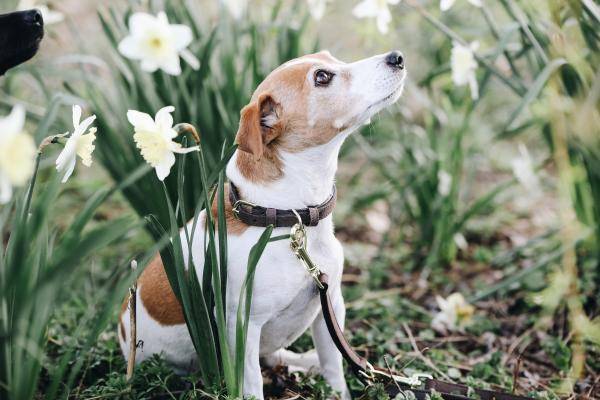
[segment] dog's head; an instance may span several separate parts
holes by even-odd
[[[327,50],[295,59],[284,64],[272,72],[256,89],[249,104],[242,110],[240,124],[236,140],[241,150],[253,154],[256,159],[260,159],[265,152],[277,149],[295,152],[330,142],[334,138],[351,131],[368,121],[370,117],[397,100],[401,94],[406,74],[403,57],[400,52],[396,51],[372,57],[352,63],[346,63],[334,58]]]
[[[36,54],[44,34],[43,25],[43,19],[41,13],[37,10],[29,10],[27,11],[21,11],[0,15],[0,75],[3,75],[7,70],[28,60]]]

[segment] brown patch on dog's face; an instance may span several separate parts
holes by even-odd
[[[138,281],[140,289],[140,298],[149,315],[161,325],[177,325],[185,323],[183,312],[181,306],[170,285],[161,259],[158,253],[153,260],[146,268],[141,275]]]
[[[239,145],[237,164],[240,171],[246,178],[256,183],[268,183],[282,176],[282,166],[279,156],[280,152],[297,152],[327,143],[344,131],[350,131],[364,123],[372,115],[396,100],[400,95],[405,72],[386,65],[385,55],[376,56],[350,64],[338,60],[325,51],[294,59],[275,69],[256,89],[249,104],[242,110],[240,124],[236,140]]]

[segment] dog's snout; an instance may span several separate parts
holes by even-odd
[[[386,64],[390,66],[391,67],[396,68],[401,70],[404,69],[404,58],[401,52],[395,50],[386,55],[385,60]]]
[[[40,11],[36,9],[28,11],[27,11],[24,16],[25,22],[33,26],[39,27],[43,27],[43,19],[42,15]]]

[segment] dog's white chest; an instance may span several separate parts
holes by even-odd
[[[318,290],[313,279],[291,250],[288,239],[268,244],[256,270],[251,315],[251,319],[262,324],[261,343],[260,350],[261,354],[267,354],[290,344],[310,326],[320,309]],[[331,219],[327,218],[314,228],[308,228],[308,252],[311,258],[323,271],[329,275],[332,288],[338,290],[343,264],[343,253],[341,245],[334,237]],[[248,250],[256,241],[264,228],[250,228],[240,236],[229,239],[230,261],[228,279],[228,297],[233,301],[237,301],[240,287],[245,277]],[[278,228],[273,232],[273,236],[283,235],[289,232],[289,228]]]

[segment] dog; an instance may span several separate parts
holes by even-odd
[[[42,14],[37,10],[26,10],[0,15],[0,76],[4,75],[7,70],[21,64],[30,59],[37,53],[44,34],[44,24]]]
[[[339,150],[346,138],[381,110],[397,101],[402,92],[406,75],[402,53],[396,51],[371,57],[352,63],[341,62],[325,50],[289,61],[272,71],[255,91],[249,104],[242,109],[236,140],[238,147],[225,169],[230,183],[226,195],[235,187],[241,199],[261,206],[284,210],[303,209],[325,202],[332,197]],[[244,395],[263,399],[263,385],[260,362],[267,366],[284,365],[294,369],[319,371],[334,390],[338,391],[344,400],[350,398],[343,371],[342,358],[329,334],[320,306],[318,290],[311,276],[292,252],[288,241],[277,241],[268,245],[257,267],[248,329],[244,376]],[[140,362],[155,354],[162,354],[177,372],[184,373],[197,365],[196,354],[186,327],[181,307],[171,289],[161,261],[159,255],[147,267],[138,280],[137,305],[137,333],[142,347],[138,350],[135,361]],[[239,294],[245,277],[249,251],[265,228],[246,225],[235,216],[231,202],[226,201],[228,245],[227,304],[227,322],[230,345],[235,343],[235,328]],[[345,311],[341,290],[343,248],[335,236],[332,218],[330,214],[311,226],[307,226],[308,254],[329,277],[329,292],[335,313],[343,330]],[[200,215],[192,245],[192,258],[199,277],[203,275],[206,209]],[[316,351],[297,354],[285,349],[310,327]],[[124,302],[121,312],[118,332],[121,349],[127,359],[129,344],[129,312]],[[274,228],[273,235],[289,234],[289,227]],[[210,212],[216,215],[216,204]],[[182,232],[182,244],[186,242]]]

